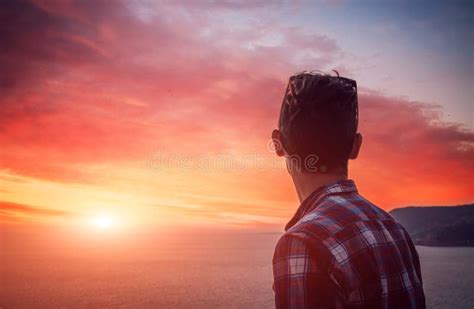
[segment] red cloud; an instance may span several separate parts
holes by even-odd
[[[14,203],[10,202],[0,201],[0,216],[7,216],[18,215],[18,214],[22,215],[47,216],[67,216],[71,215],[71,213],[63,211],[51,209],[46,209],[41,207],[37,207],[29,205]]]
[[[426,204],[446,204],[467,202],[474,198],[472,190],[473,183],[472,176],[474,169],[474,133],[458,124],[443,123],[439,117],[439,107],[419,102],[415,102],[400,98],[391,98],[375,93],[369,93],[360,95],[360,114],[361,120],[360,129],[365,137],[360,159],[354,163],[356,174],[363,176],[363,185],[370,190],[370,194],[381,200],[388,206],[402,205],[407,203]]]

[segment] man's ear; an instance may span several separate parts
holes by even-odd
[[[272,132],[272,138],[273,146],[277,155],[281,157],[282,156],[284,156],[284,152],[283,147],[281,141],[280,135],[280,131],[276,129],[275,128]]]
[[[352,149],[350,154],[349,159],[356,159],[359,153],[361,147],[362,141],[362,136],[360,133],[356,133],[353,140]]]

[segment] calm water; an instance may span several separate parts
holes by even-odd
[[[70,243],[66,246],[47,246],[24,243],[21,250],[4,240],[1,248],[0,293],[0,308],[7,308],[273,308],[271,259],[274,247],[279,235],[271,233],[219,233],[207,234],[193,233],[192,235],[168,236],[152,240],[136,242],[131,245],[111,247],[105,244],[86,247]],[[430,308],[472,308],[474,304],[474,272],[472,264],[474,257],[474,248],[441,248],[419,247],[423,271],[426,297]]]

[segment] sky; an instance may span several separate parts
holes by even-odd
[[[361,194],[386,210],[413,205],[454,205],[473,202],[474,143],[473,80],[473,1],[310,1],[306,2],[242,1],[15,1],[6,0],[0,6],[0,221],[4,224],[26,225],[41,224],[81,225],[95,222],[101,227],[117,221],[123,228],[157,227],[171,224],[244,227],[283,227],[300,204],[282,159],[275,156],[269,143],[271,131],[275,128],[286,83],[291,74],[304,70],[338,70],[340,74],[357,80],[359,89],[360,131],[365,138],[359,158],[350,162],[349,177],[355,180]]]

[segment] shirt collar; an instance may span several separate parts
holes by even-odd
[[[294,225],[306,214],[312,210],[317,207],[321,200],[327,196],[333,194],[349,192],[357,192],[357,189],[353,180],[349,179],[344,179],[346,180],[341,180],[324,185],[318,188],[309,195],[300,205],[298,209],[292,218],[285,227],[285,232],[289,229]]]

